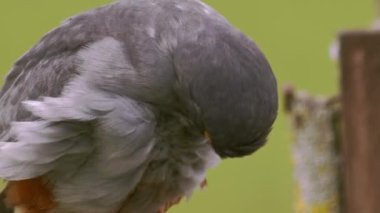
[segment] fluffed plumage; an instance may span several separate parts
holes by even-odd
[[[42,38],[40,42],[18,60],[8,75],[0,96],[0,177],[15,183],[36,179],[51,190],[54,204],[46,212],[61,213],[104,213],[123,212],[156,213],[168,207],[184,196],[190,196],[193,190],[201,185],[205,179],[207,169],[216,165],[221,157],[232,157],[250,154],[263,144],[276,116],[277,106],[276,82],[267,62],[254,43],[234,28],[220,15],[211,8],[198,0],[123,0],[71,18]],[[8,203],[20,206],[27,212],[44,212],[43,204],[12,203],[12,198]],[[210,137],[204,137],[205,130]]]

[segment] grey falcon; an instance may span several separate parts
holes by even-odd
[[[264,145],[277,114],[278,103],[276,80],[266,59],[255,43],[234,27],[220,14],[199,0],[122,0],[70,18],[57,28],[48,33],[30,50],[19,59],[8,74],[0,95],[0,176],[9,182],[3,194],[7,206],[25,213],[151,213],[164,212],[183,197],[190,196],[195,189],[204,183],[208,169],[217,165],[218,160],[249,155]]]

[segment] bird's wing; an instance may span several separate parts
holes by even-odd
[[[20,106],[22,101],[28,99],[36,99],[41,96],[48,96],[55,97],[61,94],[63,87],[77,74],[77,57],[76,53],[82,49],[87,45],[101,39],[107,35],[108,31],[105,27],[102,11],[111,10],[113,5],[97,9],[99,12],[90,12],[68,19],[59,27],[53,30],[41,39],[39,43],[32,48],[17,61],[5,79],[5,83],[0,93],[0,106],[1,110],[0,119],[0,140],[12,140],[8,133],[11,121],[17,121],[30,120],[34,119],[31,115]]]
[[[8,75],[3,89],[0,94],[0,168],[0,177],[10,180],[28,179],[48,174],[55,184],[55,194],[61,205],[99,208],[122,202],[133,189],[143,174],[151,150],[154,144],[154,132],[155,122],[150,107],[120,94],[116,94],[106,90],[109,86],[122,87],[119,80],[121,74],[124,79],[133,76],[134,70],[127,61],[123,45],[105,28],[110,25],[104,24],[106,10],[112,10],[114,6],[112,5],[73,18],[48,34],[34,47],[19,60]]]
[[[19,106],[25,108],[35,119],[28,121],[18,121],[11,124],[9,134],[16,142],[0,142],[0,177],[10,180],[30,179],[47,174],[54,183],[54,193],[62,208],[66,205],[81,210],[117,207],[133,190],[141,178],[149,161],[150,153],[155,143],[154,137],[155,121],[154,116],[149,106],[124,96],[107,91],[102,89],[101,84],[107,84],[116,80],[124,69],[128,69],[128,65],[123,56],[123,51],[121,43],[113,38],[108,37],[91,44],[75,54],[81,62],[77,68],[78,74],[69,81],[57,97],[42,97],[37,100],[23,100]],[[94,193],[81,193],[90,191]]]

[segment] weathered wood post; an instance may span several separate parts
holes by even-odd
[[[296,213],[339,213],[341,208],[341,203],[340,188],[341,184],[340,175],[340,154],[339,150],[340,130],[339,102],[336,98],[316,97],[303,92],[294,91],[291,87],[287,87],[284,92],[285,100],[285,108],[290,118],[293,129],[294,142],[292,146],[292,154],[294,165],[294,173],[296,189]]]
[[[343,169],[344,179],[344,213],[380,213],[380,31],[354,31],[342,33],[340,37],[341,90],[342,98],[343,124],[343,145],[344,165]]]

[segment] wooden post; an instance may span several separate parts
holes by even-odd
[[[380,31],[361,31],[359,32],[348,32],[341,34],[340,39],[341,52],[340,53],[341,75],[341,83],[343,123],[344,187],[344,212],[349,213],[380,213]]]
[[[338,146],[340,135],[340,128],[339,103],[336,98],[315,97],[303,92],[296,92],[290,86],[284,90],[285,104],[285,108],[290,118],[292,124],[294,135],[294,142],[292,146],[292,153],[294,165],[294,173],[296,189],[296,213],[339,213],[341,201],[340,192],[341,181],[340,180],[340,154]]]
[[[377,29],[377,31],[380,27],[380,0],[376,0],[375,5],[376,9],[377,17],[374,21],[372,25],[372,29]]]

